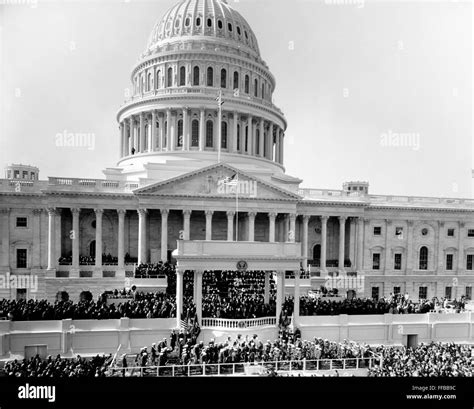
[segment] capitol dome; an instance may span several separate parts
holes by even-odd
[[[224,39],[227,44],[231,44],[236,47],[252,51],[256,57],[260,56],[258,44],[256,37],[246,20],[238,12],[228,5],[227,0],[184,0],[179,3],[167,11],[163,18],[155,26],[149,40],[146,52],[152,52],[161,46],[165,44],[191,36],[196,37],[207,37],[215,40],[220,44]]]
[[[246,20],[224,0],[182,0],[167,11],[155,25],[144,52],[132,69],[130,95],[116,115],[120,126],[120,158],[116,168],[106,169],[105,176],[116,179],[156,181],[208,166],[220,161],[286,187],[299,181],[284,174],[284,135],[287,125],[283,112],[272,103],[276,82],[268,66],[261,57],[256,37]],[[221,94],[223,103],[220,116],[216,99]]]

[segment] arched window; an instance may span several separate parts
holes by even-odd
[[[150,91],[152,86],[152,75],[153,74],[149,73],[147,75],[147,91]]]
[[[199,16],[196,20],[196,25],[198,28],[201,24],[201,19]]]
[[[234,73],[233,84],[233,89],[239,89],[239,74],[236,70]]]
[[[261,98],[264,99],[265,97],[265,87],[264,83],[262,83],[261,92]]]
[[[320,244],[316,244],[313,248],[313,261],[315,262],[316,266],[319,266],[319,264],[321,256],[321,246]]]
[[[237,147],[236,148],[238,152],[240,149],[240,125],[237,125],[237,139],[236,143]]]
[[[248,75],[246,75],[245,78],[245,93],[248,94],[250,93],[250,88],[249,90],[250,84],[250,79]]]
[[[189,27],[190,23],[190,19],[188,16],[185,20],[185,26],[188,27]]]
[[[207,86],[211,87],[215,86],[213,85],[214,75],[213,69],[212,67],[208,67],[207,72]]]
[[[156,72],[155,87],[157,89],[161,88],[161,71],[159,70]]]
[[[206,124],[206,146],[207,148],[211,148],[213,147],[214,137],[213,133],[214,131],[214,126],[213,121],[209,120],[208,120]]]
[[[222,69],[221,72],[221,88],[226,88],[227,86],[227,73],[226,69]]]
[[[173,82],[172,80],[173,72],[172,67],[169,67],[167,73],[167,87],[171,87]]]
[[[181,118],[179,121],[178,119],[178,123],[177,130],[178,128],[177,137],[177,147],[183,147],[183,121]]]
[[[198,147],[199,145],[199,121],[196,119],[192,121],[192,129],[191,146],[194,147]]]
[[[227,133],[228,131],[227,122],[222,122],[221,131],[221,148],[223,149],[227,149]]]
[[[193,70],[193,86],[199,86],[200,84],[200,70],[198,66],[195,66]]]
[[[258,79],[255,79],[254,82],[254,96],[257,97],[258,97]]]
[[[209,18],[207,20],[207,25],[208,27],[212,27],[212,20],[213,19]]]
[[[185,86],[186,84],[186,69],[183,65],[180,69],[180,86]]]
[[[222,20],[218,20],[218,28],[221,29],[223,28],[223,24]]]
[[[427,270],[428,268],[428,248],[425,246],[424,246],[420,248],[419,261],[419,269],[422,270]]]
[[[233,27],[231,23],[228,23],[228,28],[229,32],[232,32],[233,31]]]

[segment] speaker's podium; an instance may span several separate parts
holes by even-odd
[[[402,343],[406,348],[410,348],[415,349],[418,345],[418,334],[403,334]]]

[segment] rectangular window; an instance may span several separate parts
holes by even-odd
[[[468,229],[468,237],[474,237],[474,229]]]
[[[25,228],[28,227],[27,224],[27,217],[17,217],[16,220],[16,227],[21,227]]]
[[[453,268],[453,254],[447,254],[446,257],[446,270],[452,270]]]
[[[469,270],[473,270],[473,259],[474,255],[470,254],[468,254],[467,257],[466,269]]]
[[[402,254],[400,253],[395,253],[394,258],[394,269],[397,270],[401,270],[402,268]]]
[[[471,300],[472,298],[472,288],[471,286],[467,286],[466,288],[465,295],[468,300]]]
[[[20,178],[20,171],[16,170],[14,172],[14,178],[16,179]]]
[[[25,289],[17,289],[16,293],[16,297],[17,301],[22,300],[26,300],[27,294],[27,290]]]
[[[447,286],[445,289],[445,299],[446,297],[449,301],[451,299],[452,293],[452,288],[451,286]]]
[[[379,226],[374,226],[373,231],[373,235],[376,236],[380,236],[381,234],[381,227]]]
[[[400,294],[401,290],[402,289],[398,286],[395,286],[394,289],[394,295],[396,295]]]
[[[380,253],[374,253],[373,256],[373,269],[375,270],[379,270],[380,268]]]
[[[449,228],[447,231],[447,236],[450,237],[454,237],[455,229],[453,228]]]
[[[23,179],[27,179],[28,177],[28,171],[23,171],[22,173],[22,177]]]
[[[427,287],[419,287],[419,299],[427,299]]]
[[[377,300],[379,299],[379,287],[372,287],[372,299]]]
[[[31,172],[31,179],[34,180],[35,178],[35,172]]]
[[[17,268],[27,268],[27,250],[25,249],[17,249]]]
[[[403,237],[403,227],[396,227],[395,230],[395,236],[399,238],[400,239],[404,238]]]

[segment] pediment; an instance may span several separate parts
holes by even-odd
[[[204,168],[167,180],[163,181],[135,190],[134,193],[141,196],[174,196],[197,197],[223,197],[247,199],[276,200],[298,200],[300,197],[295,194],[268,183],[249,175],[226,164],[218,164]]]

